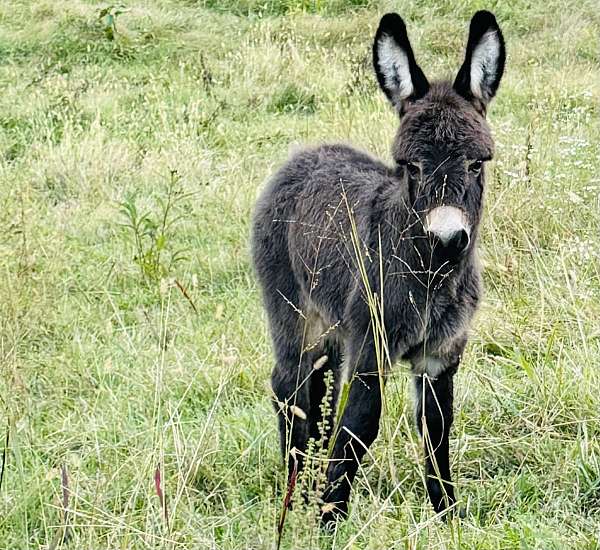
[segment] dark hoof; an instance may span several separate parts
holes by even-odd
[[[430,501],[436,514],[439,514],[445,521],[449,515],[452,516],[457,512],[456,507],[456,500],[453,488],[451,484],[447,484],[443,486],[436,480],[428,480],[427,488]]]
[[[464,519],[467,515],[467,511],[465,507],[457,504],[455,500],[453,500],[450,502],[444,503],[445,505],[437,507],[438,508],[434,507],[436,514],[439,514],[441,519],[445,522],[458,518],[459,519]]]
[[[347,503],[340,503],[336,504],[332,503],[325,503],[321,508],[321,516],[320,520],[322,528],[328,531],[334,531],[338,523],[346,518],[348,514],[347,511]]]

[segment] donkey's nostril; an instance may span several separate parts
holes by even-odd
[[[447,232],[443,234],[438,234],[431,232],[429,234],[433,241],[435,247],[442,256],[451,259],[460,257],[467,249],[470,243],[470,238],[468,232],[464,229],[459,229],[452,232]]]
[[[469,235],[463,228],[450,236],[445,245],[448,248],[455,250],[459,254],[463,252],[467,248],[469,244]]]

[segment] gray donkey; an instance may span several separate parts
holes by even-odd
[[[288,473],[301,466],[309,437],[321,442],[323,426],[329,426],[328,486],[323,495],[322,519],[325,523],[346,515],[351,485],[363,456],[377,436],[385,378],[395,360],[402,359],[411,363],[415,389],[418,427],[424,443],[427,492],[436,512],[443,512],[456,504],[449,466],[449,433],[453,420],[453,379],[466,343],[469,324],[480,298],[481,285],[476,246],[484,193],[484,163],[492,158],[493,142],[486,119],[486,109],[497,90],[504,69],[505,51],[503,36],[493,14],[481,10],[472,17],[464,62],[454,81],[429,82],[415,60],[403,20],[396,14],[386,14],[381,20],[373,43],[373,63],[379,84],[401,119],[392,150],[394,165],[389,167],[364,153],[344,145],[325,145],[296,153],[271,179],[256,205],[252,239],[254,264],[262,290],[276,357],[271,379],[284,459],[288,456]],[[333,427],[335,412],[323,420],[321,403],[326,393],[325,372],[333,371],[333,409],[338,408],[339,423]]]

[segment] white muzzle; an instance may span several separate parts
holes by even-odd
[[[432,209],[426,216],[424,228],[427,233],[439,240],[443,247],[451,249],[458,255],[465,251],[469,247],[470,241],[471,229],[465,214],[461,209],[453,206],[440,206]]]

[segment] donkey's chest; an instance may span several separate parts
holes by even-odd
[[[399,322],[402,328],[396,332],[399,338],[399,350],[403,355],[412,350],[418,349],[432,355],[443,353],[458,338],[462,338],[467,331],[475,306],[464,292],[457,291],[455,287],[444,291],[439,291],[437,295],[427,296],[422,296],[418,298],[410,297],[409,302],[409,307],[404,307]]]
[[[464,348],[466,341],[467,323],[461,321],[456,324],[455,319],[442,318],[420,331],[416,341],[412,341],[406,351],[401,355],[401,359],[409,361],[412,366],[413,373],[419,375],[426,374],[431,377],[435,378],[452,366],[457,365]]]

